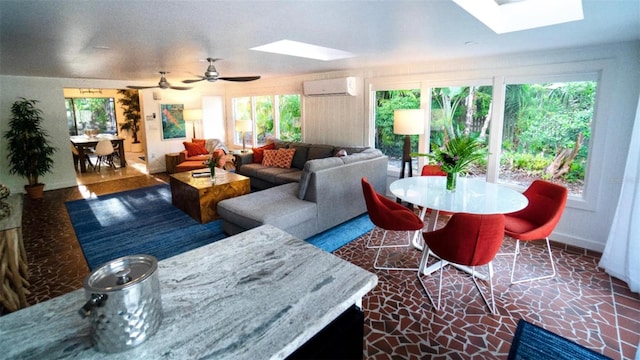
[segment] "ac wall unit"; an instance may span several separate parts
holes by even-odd
[[[321,80],[305,81],[303,85],[304,96],[356,96],[356,77],[347,77],[345,78],[340,78]]]

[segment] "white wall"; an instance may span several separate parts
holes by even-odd
[[[188,107],[200,107],[203,96],[225,96],[225,126],[231,129],[230,102],[231,97],[279,93],[302,93],[302,81],[307,80],[351,76],[358,77],[358,95],[354,97],[303,97],[302,105],[303,123],[303,141],[341,145],[353,144],[371,145],[372,138],[370,134],[368,88],[372,82],[396,78],[420,78],[425,81],[489,76],[496,81],[505,76],[533,74],[575,67],[594,66],[601,68],[596,115],[597,127],[592,136],[591,152],[597,162],[590,164],[586,201],[571,200],[552,239],[598,251],[603,250],[618,198],[640,87],[640,41],[577,49],[566,49],[481,59],[466,59],[442,63],[410,64],[387,68],[317,74],[276,79],[267,79],[246,83],[208,83],[189,91],[162,90],[162,101],[154,101],[151,90],[142,91],[141,105],[145,116],[156,113],[156,119],[144,121],[149,169],[152,173],[164,170],[164,154],[182,150],[182,140],[161,141],[160,103],[181,103]],[[6,132],[12,103],[20,97],[39,100],[45,119],[44,126],[51,136],[53,145],[60,149],[54,156],[54,172],[41,178],[47,185],[44,190],[75,186],[75,176],[69,148],[62,88],[121,88],[129,84],[122,81],[59,79],[0,76],[0,132]],[[9,174],[4,139],[0,151],[0,182],[7,184],[14,193],[22,190],[25,180]]]

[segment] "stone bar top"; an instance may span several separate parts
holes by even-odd
[[[157,333],[138,346],[124,352],[112,354],[101,353],[90,347],[90,320],[79,317],[78,311],[85,302],[85,291],[81,289],[10,314],[0,317],[0,343],[2,347],[1,358],[40,359],[73,358],[84,359],[280,359],[285,358],[354,304],[360,304],[363,296],[377,285],[377,276],[274,227],[265,225],[159,262],[159,277],[164,318]]]

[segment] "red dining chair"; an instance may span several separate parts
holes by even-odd
[[[439,165],[434,165],[426,164],[428,165],[424,165],[421,172],[421,176],[446,176],[446,174]]]
[[[568,191],[565,187],[547,181],[539,180],[535,180],[527,189],[523,194],[528,200],[528,205],[523,209],[513,213],[505,214],[505,234],[515,239],[516,243],[511,274],[511,283],[513,284],[555,277],[556,272],[550,244],[549,237],[558,223],[565,208],[568,195]],[[547,250],[552,270],[552,274],[518,280],[514,280],[515,268],[520,250],[520,241],[528,241],[541,240],[546,239]]]
[[[496,314],[493,286],[492,280],[493,276],[493,269],[492,262],[500,248],[504,237],[505,216],[501,214],[493,214],[487,215],[464,213],[454,213],[443,228],[429,232],[423,232],[425,247],[419,269],[425,268],[431,251],[436,257],[451,263],[472,267],[471,273],[473,282],[492,314]],[[475,266],[488,265],[488,277],[491,296],[491,302],[489,302],[477,283]],[[418,278],[421,284],[434,307],[439,310],[442,288],[442,278],[444,262],[441,261],[439,271],[438,300],[434,301],[423,280],[422,271],[418,271]]]
[[[395,247],[407,247],[411,245],[410,232],[421,231],[424,225],[421,219],[410,210],[404,206],[393,201],[377,193],[364,176],[361,180],[363,192],[367,209],[369,216],[375,227],[370,233],[366,246],[368,248],[378,248],[374,262],[374,268],[384,270],[418,270],[418,268],[383,267],[378,265],[378,259],[382,248]],[[398,244],[388,245],[383,244],[388,231],[407,231],[408,240],[406,244],[396,245]],[[371,245],[372,235],[377,228],[383,231],[383,236],[380,245]]]

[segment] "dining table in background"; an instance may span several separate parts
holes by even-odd
[[[417,176],[396,180],[390,186],[390,191],[397,197],[404,201],[421,207],[420,216],[424,221],[427,209],[431,209],[432,213],[428,220],[426,228],[429,232],[435,230],[440,210],[452,213],[493,214],[504,214],[521,210],[527,206],[529,200],[521,193],[508,187],[479,179],[462,177],[458,178],[455,190],[446,190],[446,176]],[[419,249],[423,248],[420,231],[413,237],[413,245]],[[426,274],[432,272],[435,268],[431,267],[422,271]],[[466,267],[456,266],[466,271]]]
[[[100,140],[105,139],[111,140],[114,148],[118,147],[118,152],[120,160],[120,167],[126,167],[125,153],[124,148],[123,139],[115,135],[107,134],[99,134],[95,136],[80,135],[74,136],[70,136],[70,140],[72,144],[78,150],[78,154],[80,166],[80,170],[82,173],[87,172],[85,158],[88,153],[87,149],[94,148]]]

